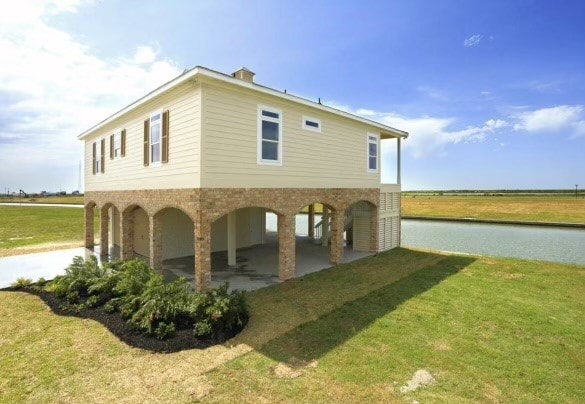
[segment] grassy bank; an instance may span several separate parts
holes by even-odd
[[[128,348],[96,322],[53,315],[38,298],[22,293],[0,292],[0,388],[0,401],[190,401],[287,402],[360,401],[391,402],[461,402],[465,401],[506,402],[578,402],[585,394],[583,341],[585,330],[580,318],[585,309],[585,268],[549,263],[444,255],[400,249],[250,293],[251,318],[247,328],[230,345],[164,355]],[[428,369],[437,379],[436,385],[403,395],[399,390],[417,369]]]
[[[79,246],[83,246],[84,234],[84,210],[75,208],[49,207],[34,207],[0,206],[0,256],[12,255]],[[98,229],[99,220],[96,216],[94,228]]]
[[[541,196],[537,195],[515,196],[471,196],[414,195],[404,194],[402,198],[402,212],[403,216],[423,217],[475,218],[480,219],[575,223],[585,223],[585,199],[577,199],[573,196]]]

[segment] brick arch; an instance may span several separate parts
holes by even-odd
[[[161,214],[164,210],[171,209],[176,209],[180,211],[190,218],[195,225],[196,221],[196,217],[193,213],[181,206],[179,205],[170,204],[159,208],[154,212],[152,216],[157,216]],[[149,213],[148,210],[147,213]]]
[[[89,201],[84,204],[84,208],[88,209],[89,208],[96,208],[98,206],[97,203],[92,200],[90,201]]]
[[[149,214],[149,212],[145,207],[138,203],[135,203],[131,202],[121,206],[123,206],[123,209],[118,209],[120,212],[127,215],[132,210],[139,208],[143,210],[148,214]]]
[[[288,213],[281,209],[276,209],[272,206],[264,204],[260,204],[240,203],[226,208],[219,211],[211,212],[213,213],[208,214],[208,220],[212,223],[231,212],[236,211],[240,209],[251,208],[260,208],[265,209],[280,216],[281,215],[285,215]]]
[[[301,211],[304,207],[311,205],[317,204],[321,204],[326,206],[333,211],[337,211],[339,208],[338,209],[338,204],[332,204],[329,202],[324,202],[323,200],[319,199],[312,199],[311,202],[305,203],[303,201],[303,205],[299,207],[295,208],[294,214],[296,214]]]
[[[373,200],[369,198],[357,197],[359,198],[354,198],[347,201],[343,204],[343,211],[347,210],[349,208],[355,204],[361,202],[367,202],[373,209],[377,209],[378,207],[378,200]]]

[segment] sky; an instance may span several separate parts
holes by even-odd
[[[200,65],[229,74],[244,65],[256,73],[255,82],[313,100],[410,132],[402,150],[402,183],[405,190],[438,189],[564,189],[585,188],[585,2],[578,0],[501,0],[256,1],[46,0],[5,1],[0,18],[0,191],[72,191],[78,189],[82,144],[77,135],[188,68]],[[383,145],[382,181],[393,181],[394,148]]]

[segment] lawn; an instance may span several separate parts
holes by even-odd
[[[422,402],[580,402],[585,393],[585,328],[581,317],[585,309],[585,267],[506,259],[450,255],[399,249],[249,293],[251,318],[247,328],[228,345],[169,354],[154,354],[125,346],[97,322],[53,315],[37,297],[18,292],[0,292],[0,391],[0,401],[170,401],[185,402],[200,399],[211,402],[299,402],[411,402],[415,400]],[[399,390],[417,369],[428,369],[438,381],[435,385],[402,395]]]
[[[84,237],[84,210],[79,208],[49,207],[34,207],[0,206],[0,256],[14,255],[63,248],[83,246]],[[98,229],[99,218],[95,218],[94,228]]]
[[[435,217],[468,218],[500,220],[535,221],[544,222],[585,223],[585,199],[572,196],[544,196],[536,195],[514,196],[476,196],[408,195],[402,194],[402,215],[412,217]]]

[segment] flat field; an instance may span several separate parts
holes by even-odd
[[[0,402],[110,402],[191,401],[220,402],[452,402],[581,402],[585,394],[585,327],[581,318],[585,308],[585,267],[507,259],[450,255],[398,249],[249,293],[251,318],[247,328],[227,345],[170,354],[155,354],[126,346],[95,321],[54,315],[38,297],[21,292],[0,292],[0,398]],[[436,378],[436,384],[411,392],[400,391],[418,369],[426,369]]]
[[[53,207],[34,207],[0,206],[0,257],[5,256],[52,250],[60,248],[70,248],[82,246],[84,238],[84,210],[77,208]],[[94,229],[98,229],[99,218],[95,219]]]
[[[578,199],[573,196],[542,196],[538,195],[482,196],[471,195],[459,196],[425,195],[410,195],[405,192],[402,196],[402,216],[423,217],[472,218],[479,219],[528,221],[543,222],[585,223],[585,198]]]

